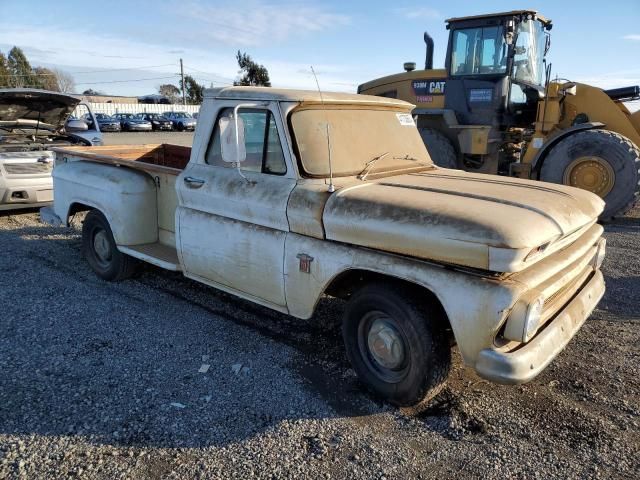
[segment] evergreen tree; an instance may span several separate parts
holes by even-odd
[[[236,57],[240,69],[239,73],[243,75],[238,80],[234,81],[234,85],[245,86],[261,86],[270,87],[271,85],[269,75],[267,70],[265,67],[254,62],[248,54],[238,51]]]
[[[7,59],[4,54],[0,51],[0,88],[5,88],[10,86],[10,71],[8,65]]]
[[[42,88],[39,78],[35,74],[23,51],[19,47],[15,46],[9,51],[8,58],[8,67],[11,75],[12,75],[10,83],[12,87],[23,87]]]
[[[190,104],[201,104],[203,99],[204,86],[197,83],[197,82],[193,77],[189,75],[185,75],[184,79],[186,100]]]

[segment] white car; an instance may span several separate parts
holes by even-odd
[[[89,146],[102,143],[102,135],[94,117],[93,128],[89,128],[86,122],[76,119],[68,120],[71,113],[81,102],[79,98],[62,93],[31,89],[0,89],[0,211],[43,206],[53,202],[53,188],[51,174],[54,156],[49,148],[55,146],[67,146],[76,145]],[[90,112],[89,106],[85,104],[86,109]]]

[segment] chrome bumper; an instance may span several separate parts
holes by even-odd
[[[584,323],[605,293],[605,285],[602,273],[598,269],[577,294],[556,316],[551,322],[530,341],[516,350],[505,352],[489,348],[480,351],[475,367],[478,374],[482,377],[497,383],[510,384],[516,384],[528,382],[534,378],[560,353]]]

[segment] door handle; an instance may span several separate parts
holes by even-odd
[[[205,183],[205,180],[196,178],[195,177],[187,176],[188,177],[184,177],[184,181],[188,187],[193,188],[198,188],[202,187]]]

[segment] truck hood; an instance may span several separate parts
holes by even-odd
[[[346,187],[333,194],[327,201],[323,215],[323,222],[327,239],[369,247],[430,260],[497,272],[514,272],[526,268],[576,239],[596,221],[605,204],[599,197],[586,191],[560,185],[436,168],[425,172],[383,178]]]
[[[63,128],[67,118],[81,100],[73,96],[57,92],[33,89],[0,89],[0,125],[11,126],[37,126],[57,130]]]

